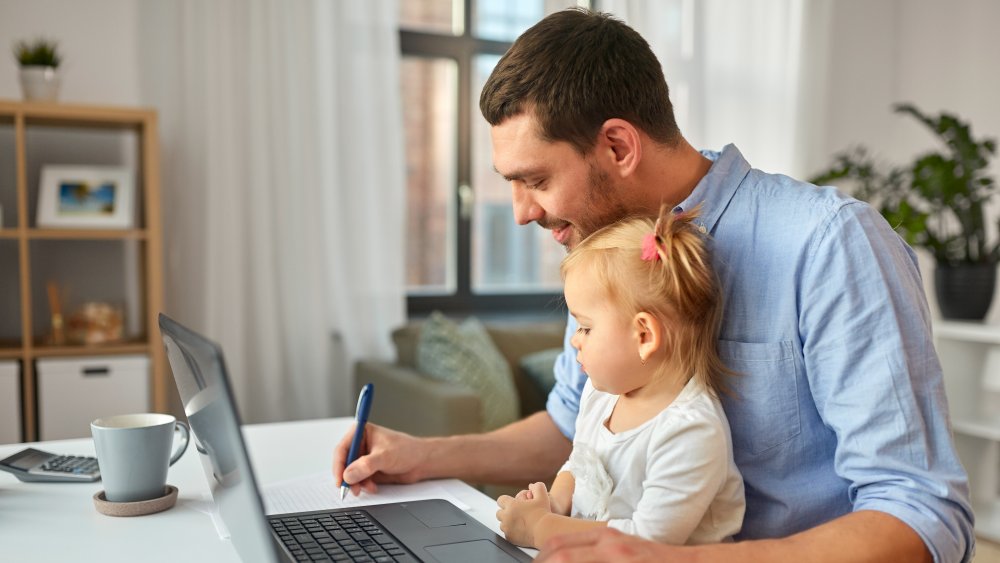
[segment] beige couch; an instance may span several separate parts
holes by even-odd
[[[416,370],[416,350],[421,323],[416,320],[394,331],[392,336],[397,352],[397,360],[393,362],[371,360],[360,360],[355,367],[355,393],[367,382],[374,383],[376,395],[369,420],[381,425],[421,436],[438,436],[480,432],[482,428],[480,399],[472,390],[430,378]],[[561,347],[565,326],[565,321],[517,322],[486,321],[485,325],[494,343],[510,365],[520,402],[522,417],[545,408],[547,393],[521,370],[520,361],[523,356],[543,350]]]

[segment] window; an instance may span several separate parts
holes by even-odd
[[[527,311],[561,311],[559,264],[565,251],[542,229],[514,224],[508,183],[493,170],[489,130],[478,109],[479,94],[492,69],[517,36],[548,13],[579,3],[571,0],[408,0],[400,3],[401,73],[407,173],[407,265],[408,307],[411,314],[421,314],[436,309],[453,312]]]

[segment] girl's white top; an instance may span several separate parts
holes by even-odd
[[[637,427],[617,434],[611,432],[605,425],[619,397],[595,390],[588,379],[582,395],[573,452],[561,471],[571,471],[575,481],[571,516],[606,521],[609,526],[626,533],[669,544],[700,544],[727,541],[741,529],[745,506],[743,481],[734,463],[729,425],[720,402],[692,377],[673,402],[656,416]]]

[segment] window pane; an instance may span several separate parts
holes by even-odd
[[[463,31],[463,24],[462,3],[451,0],[404,0],[399,3],[401,28],[409,30],[433,33],[461,35]]]
[[[451,59],[427,58],[409,56],[402,59],[401,74],[407,175],[407,282],[411,293],[453,293],[455,286],[455,228],[454,197],[456,184],[457,134],[457,63]]]
[[[561,291],[559,264],[565,254],[563,247],[555,242],[550,232],[533,225],[519,226],[514,222],[510,186],[493,168],[489,126],[478,112],[478,97],[483,85],[500,57],[483,55],[474,59],[474,88],[472,154],[472,178],[476,196],[472,227],[472,289],[474,293],[507,293]]]
[[[474,18],[474,33],[477,37],[501,41],[513,41],[524,31],[544,16],[545,0],[475,0]]]
[[[474,0],[474,35],[480,38],[502,41],[514,41],[519,35],[546,15],[573,6],[590,6],[590,1],[572,0]]]

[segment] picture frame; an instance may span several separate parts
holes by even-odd
[[[38,228],[132,229],[135,222],[134,203],[135,195],[134,176],[131,169],[126,167],[61,165],[43,165],[41,173],[36,221]]]

